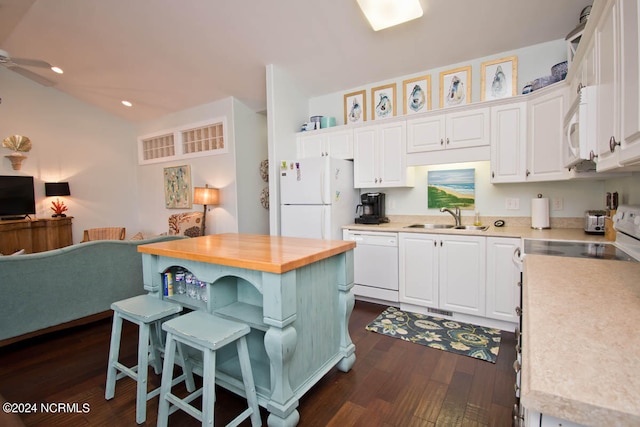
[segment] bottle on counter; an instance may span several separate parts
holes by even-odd
[[[481,226],[482,224],[480,218],[480,216],[478,211],[475,211],[474,224],[474,226]]]

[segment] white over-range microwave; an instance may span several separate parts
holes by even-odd
[[[574,101],[565,117],[564,126],[563,157],[564,167],[571,168],[585,161],[594,161],[596,157],[596,86],[585,86],[580,89],[578,97]]]

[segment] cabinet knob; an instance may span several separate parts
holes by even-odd
[[[495,178],[495,174],[492,170],[491,177],[494,178]]]
[[[580,82],[577,87],[577,92],[579,95],[581,91],[584,87],[584,85]]]
[[[522,312],[522,309],[520,307],[516,307],[515,310],[516,314],[519,316],[521,316]]]
[[[595,154],[593,150],[591,150],[589,156],[589,160],[594,161],[598,156],[599,155]]]
[[[447,146],[449,143],[449,139],[447,136],[446,141]]]
[[[527,168],[526,173],[527,178],[530,174],[530,172]]]
[[[441,145],[444,145],[444,142],[442,138],[441,139],[440,143],[441,141]]]
[[[443,241],[440,241],[440,245],[442,248],[443,244]]]
[[[615,138],[613,135],[610,139],[609,144],[610,152],[613,153],[614,153],[615,149],[616,146],[620,146],[622,142],[618,141],[616,142]]]

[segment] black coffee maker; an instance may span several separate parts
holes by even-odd
[[[389,222],[389,220],[385,215],[385,193],[365,193],[361,195],[361,204],[358,205],[356,209],[356,214],[360,213],[359,217],[355,218],[355,222],[359,224],[377,224]]]

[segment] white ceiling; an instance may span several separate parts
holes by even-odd
[[[166,114],[232,96],[256,111],[264,111],[266,107],[265,65],[272,64],[284,69],[307,88],[309,97],[351,89],[376,82],[565,37],[578,23],[581,10],[593,0],[420,0],[426,12],[422,18],[391,29],[374,32],[353,0],[0,0],[0,48],[9,52],[12,57],[41,59],[65,69],[64,75],[57,75],[45,69],[29,68],[53,81],[56,89],[134,122],[149,120]],[[133,108],[123,107],[119,102],[126,98],[135,104]]]

